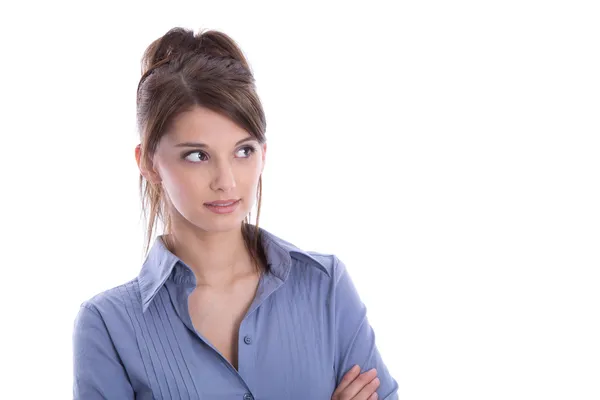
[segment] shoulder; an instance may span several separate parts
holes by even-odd
[[[263,230],[263,232],[267,238],[269,243],[273,244],[287,256],[291,259],[291,266],[292,273],[299,272],[310,273],[310,275],[317,276],[325,280],[336,282],[345,270],[345,265],[335,253],[315,251],[298,246],[270,232]],[[276,252],[271,251],[271,255],[272,259],[282,259],[276,256]],[[271,245],[267,248],[272,250]]]
[[[312,289],[322,288],[328,296],[333,296],[343,303],[352,304],[352,309],[356,311],[363,308],[362,302],[351,277],[345,264],[338,255],[333,253],[308,250],[302,250],[296,247],[296,251],[290,253],[292,261],[291,275],[295,278],[294,281],[301,285],[307,285]]]
[[[133,354],[129,349],[135,349],[137,345],[136,327],[135,322],[140,320],[141,316],[139,311],[141,308],[139,300],[135,300],[139,295],[135,295],[137,286],[137,278],[128,282],[98,293],[82,302],[74,320],[72,339],[75,368],[79,374],[88,373],[98,373],[104,368],[110,369],[117,365],[112,362],[120,358],[122,361],[135,360],[135,350]],[[107,361],[110,365],[101,366]]]
[[[303,263],[312,268],[315,268],[326,274],[328,279],[332,281],[337,281],[339,278],[341,273],[345,271],[345,265],[336,254],[324,252],[321,252],[306,250],[301,253],[296,254],[292,254],[292,259],[295,259],[297,263]]]
[[[141,306],[141,299],[139,290],[138,277],[127,282],[95,294],[80,303],[80,312],[87,310],[99,316],[103,319],[119,317],[123,314],[128,312],[128,309],[134,309]]]
[[[324,252],[309,250],[301,250],[294,252],[293,250],[290,254],[292,261],[292,273],[296,272],[297,275],[311,276],[315,279],[329,286],[337,286],[340,279],[346,272],[345,265],[336,254],[328,252]]]

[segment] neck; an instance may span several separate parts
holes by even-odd
[[[197,286],[216,288],[228,288],[240,279],[255,273],[250,256],[246,248],[242,234],[241,229],[219,232],[194,231],[183,229],[173,229],[172,233],[165,236],[165,243],[171,252],[183,261],[192,271],[196,278]]]

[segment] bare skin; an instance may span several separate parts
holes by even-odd
[[[374,369],[361,373],[359,365],[354,365],[344,376],[332,396],[332,400],[375,400],[379,398],[376,391],[380,384],[379,380],[377,377],[377,371]]]
[[[212,344],[237,371],[238,367],[238,351],[239,329],[241,322],[254,299],[259,278],[257,274],[251,273],[246,276],[237,278],[235,283],[226,289],[216,290],[207,286],[201,286],[196,288],[189,297],[188,301],[191,318],[195,329]]]

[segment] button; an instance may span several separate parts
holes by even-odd
[[[245,399],[243,400],[254,400],[254,396],[253,398],[252,394],[248,393],[246,393],[243,398]]]
[[[252,343],[252,338],[248,335],[247,334],[244,338],[244,343],[248,345]]]

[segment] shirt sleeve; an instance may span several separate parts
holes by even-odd
[[[74,400],[97,400],[101,399],[118,400],[134,400],[134,392],[101,315],[93,306],[83,303],[75,320],[73,336],[73,392]]]
[[[377,376],[381,382],[377,392],[379,399],[398,400],[398,383],[390,374],[376,346],[374,332],[367,319],[366,307],[362,302],[343,262],[334,256],[334,272],[335,280],[334,307],[336,331],[335,367],[336,375],[336,387],[347,371],[357,364],[361,367],[361,373],[373,368],[377,368]]]

